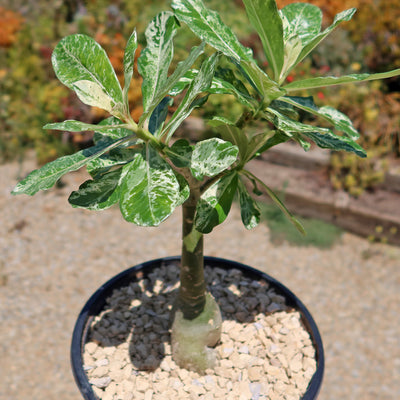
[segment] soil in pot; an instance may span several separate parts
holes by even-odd
[[[216,348],[219,359],[215,368],[202,375],[178,367],[171,358],[169,327],[170,310],[178,288],[179,267],[176,263],[159,267],[146,276],[140,276],[128,286],[114,290],[102,312],[92,320],[83,352],[84,369],[94,392],[101,400],[162,399],[243,399],[298,400],[302,398],[317,368],[314,347],[307,329],[303,326],[300,312],[286,305],[286,299],[264,280],[254,280],[243,275],[241,270],[205,267],[209,289],[219,303],[223,318],[223,331],[221,341]]]

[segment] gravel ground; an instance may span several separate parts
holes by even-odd
[[[9,400],[77,400],[81,398],[73,380],[69,365],[69,351],[70,339],[75,320],[85,301],[99,285],[123,269],[153,258],[179,254],[180,244],[180,215],[177,211],[157,229],[136,227],[123,221],[117,208],[98,213],[70,208],[67,202],[68,195],[82,180],[83,172],[69,174],[65,180],[66,187],[36,194],[32,199],[27,196],[12,197],[10,193],[20,172],[23,177],[34,165],[26,161],[21,169],[17,164],[0,165],[0,373],[1,379],[0,400]],[[326,356],[326,373],[319,400],[351,399],[356,400],[392,400],[400,398],[400,353],[399,338],[400,248],[383,245],[371,245],[365,240],[349,234],[344,234],[340,243],[330,250],[292,247],[286,244],[275,246],[270,243],[268,230],[263,224],[248,233],[242,226],[238,212],[235,208],[227,221],[206,238],[206,254],[228,258],[257,267],[280,280],[300,297],[310,310],[319,326],[324,341]]]

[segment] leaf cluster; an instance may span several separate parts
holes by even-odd
[[[273,146],[292,139],[308,150],[312,142],[323,148],[348,151],[364,158],[365,152],[356,142],[359,135],[349,118],[331,107],[317,107],[312,98],[292,95],[296,91],[389,77],[399,74],[400,70],[372,75],[362,74],[339,77],[319,77],[286,83],[286,77],[318,44],[342,22],[350,20],[356,9],[349,9],[337,15],[331,26],[321,30],[322,15],[319,8],[308,4],[290,4],[279,11],[274,0],[243,0],[250,21],[260,37],[265,55],[272,69],[271,77],[257,64],[250,49],[242,45],[231,28],[224,23],[218,13],[207,8],[201,0],[173,0],[173,12],[160,12],[150,23],[145,32],[147,46],[138,57],[138,72],[142,79],[143,112],[136,124],[129,109],[128,92],[134,71],[134,61],[138,46],[136,30],[129,37],[123,59],[124,83],[122,87],[104,50],[94,39],[82,34],[67,36],[59,42],[52,55],[53,67],[59,80],[75,92],[83,103],[106,110],[111,116],[97,125],[71,120],[45,126],[46,129],[57,129],[75,132],[92,130],[96,132],[94,146],[56,160],[33,172],[16,186],[13,193],[35,194],[39,190],[49,189],[64,174],[86,165],[92,178],[71,194],[69,201],[73,206],[99,210],[118,203],[123,216],[127,221],[144,226],[157,226],[171,214],[175,208],[194,196],[197,207],[192,238],[195,243],[197,234],[208,233],[227,218],[234,196],[238,195],[243,223],[249,229],[257,225],[260,219],[260,211],[249,188],[256,194],[265,191],[300,230],[301,226],[272,191],[245,167],[248,162]],[[216,136],[193,144],[185,140],[173,140],[176,130],[195,108],[202,107],[212,94],[232,95],[245,109],[236,122],[217,114],[209,122]],[[192,48],[188,56],[173,68],[174,40],[182,24],[186,24],[202,43]],[[323,120],[329,127],[311,126],[298,121],[299,112],[306,112]],[[260,132],[250,135],[246,129],[257,121],[262,128]],[[203,56],[206,45],[211,49]]]

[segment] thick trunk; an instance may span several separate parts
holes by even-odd
[[[203,234],[199,236],[198,241],[193,251],[189,251],[183,239],[182,244],[181,264],[180,277],[180,287],[178,299],[178,306],[185,318],[191,320],[199,316],[204,309],[206,298],[206,290],[204,278]],[[199,197],[198,193],[192,191],[190,198],[183,204],[182,211],[182,234],[183,238],[192,233],[197,201]]]
[[[203,235],[194,230],[194,219],[197,205],[200,195],[200,190],[195,187],[191,191],[190,197],[183,205],[183,211],[182,232],[183,236],[180,279],[180,288],[176,304],[171,333],[172,356],[175,362],[181,367],[201,373],[215,365],[216,353],[213,348],[220,341],[222,322],[221,313],[218,305],[213,297],[206,290],[204,274]]]

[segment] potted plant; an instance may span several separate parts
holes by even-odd
[[[218,304],[206,288],[204,272],[203,237],[226,219],[234,199],[238,195],[242,220],[246,228],[251,229],[259,223],[260,213],[251,191],[256,195],[266,192],[301,232],[302,226],[268,187],[253,173],[246,169],[247,163],[273,146],[290,140],[298,142],[306,151],[312,143],[327,149],[350,151],[364,158],[367,154],[356,142],[358,134],[348,117],[331,107],[317,107],[312,97],[295,96],[299,91],[327,86],[386,78],[400,74],[400,70],[377,74],[362,74],[339,77],[319,77],[286,83],[287,75],[340,23],[351,19],[356,9],[349,9],[337,15],[332,25],[321,32],[322,15],[319,8],[309,4],[295,3],[278,10],[274,0],[243,0],[250,21],[260,38],[270,70],[268,75],[255,61],[249,48],[244,47],[215,11],[210,10],[199,0],[173,0],[173,12],[161,12],[150,23],[145,33],[147,45],[138,58],[138,71],[142,78],[143,113],[138,121],[133,120],[129,109],[128,94],[138,45],[136,31],[128,39],[124,57],[124,83],[122,88],[104,51],[91,37],[78,34],[65,37],[56,47],[52,56],[53,67],[60,81],[75,92],[84,104],[105,109],[111,116],[96,125],[70,120],[46,125],[45,129],[67,130],[72,132],[95,131],[93,146],[53,161],[32,172],[14,187],[13,194],[31,194],[51,188],[63,174],[85,166],[92,177],[69,196],[71,206],[103,211],[117,203],[125,220],[143,226],[159,226],[178,206],[182,208],[182,251],[180,259],[180,285],[173,309],[171,330],[173,358],[179,366],[200,371],[208,370],[216,362],[211,350],[220,340],[222,319]],[[220,114],[209,120],[214,136],[194,144],[185,139],[174,139],[177,129],[195,108],[202,106],[212,94],[233,95],[242,106],[243,112],[233,121]],[[179,29],[179,22],[186,24],[203,41],[169,73],[173,56],[173,40]],[[298,122],[299,112],[307,112],[323,122],[324,127]],[[249,126],[259,128],[259,133],[249,133]],[[316,398],[320,381],[311,398]],[[132,278],[132,273],[126,273],[123,278]],[[175,101],[174,111],[168,115]]]

